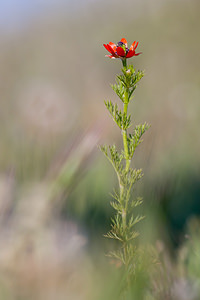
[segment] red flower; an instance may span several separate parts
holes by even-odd
[[[138,44],[138,42],[134,41],[130,48],[128,48],[127,42],[125,38],[122,38],[121,40],[117,45],[111,42],[108,43],[110,44],[103,44],[103,45],[106,49],[107,50],[112,54],[110,55],[106,55],[107,57],[114,58],[119,58],[123,59],[132,57],[141,54],[141,52],[139,53],[135,53],[135,49],[137,48]]]

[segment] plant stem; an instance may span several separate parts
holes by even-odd
[[[127,131],[126,129],[122,129],[123,142],[125,155],[126,164],[126,168],[125,169],[128,174],[128,172],[130,164],[129,154],[128,147],[127,135]],[[124,112],[125,118],[127,117],[128,103],[128,89],[127,87],[125,94],[124,108]]]
[[[129,153],[128,146],[127,133],[127,129],[122,128],[123,143],[125,156],[126,164],[125,170],[128,175],[128,173],[130,165]],[[124,210],[123,208],[122,215],[122,221],[123,227],[125,230],[126,226],[127,206],[127,199],[124,199],[125,198],[124,191],[124,186],[120,186],[120,194],[122,199],[126,200],[125,201]],[[123,113],[125,118],[127,118],[128,108],[128,92],[129,90],[127,86],[124,93],[124,102],[123,109],[124,109]],[[127,68],[126,58],[122,60],[123,67]]]
[[[130,164],[129,154],[128,147],[127,135],[127,131],[126,129],[122,129],[123,142],[125,155],[126,164],[126,168],[125,169],[128,174],[128,172]],[[125,118],[127,118],[128,106],[128,93],[129,89],[130,88],[126,87],[124,95],[124,114]],[[125,57],[122,61],[123,67],[127,69],[127,61]]]
[[[130,164],[129,155],[128,147],[127,136],[127,131],[123,129],[122,130],[123,139],[124,149],[125,155],[126,165],[125,169],[128,174]],[[126,206],[128,205],[125,205],[123,210],[122,213],[122,221],[124,229],[126,228],[126,216],[127,212],[126,211]],[[122,198],[125,198],[124,191],[124,185],[122,189],[122,187],[120,187],[120,193]],[[127,111],[128,103],[124,103],[124,113],[127,117]],[[125,202],[127,202],[126,200]]]
[[[127,63],[126,58],[123,58],[122,61],[123,67],[127,67]]]

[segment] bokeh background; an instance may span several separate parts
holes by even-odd
[[[196,0],[125,0],[121,1],[79,0],[28,0],[1,0],[0,5],[0,222],[0,299],[94,299],[105,299],[105,272],[107,261],[104,254],[110,246],[103,236],[109,228],[112,211],[109,204],[110,193],[117,183],[114,172],[97,146],[104,143],[121,145],[121,135],[109,116],[104,105],[104,100],[119,101],[110,87],[121,67],[120,61],[105,58],[106,51],[102,43],[117,42],[124,36],[130,45],[134,40],[139,41],[138,50],[144,54],[130,60],[136,69],[145,70],[145,76],[136,91],[134,100],[129,107],[135,124],[147,121],[151,126],[137,151],[134,163],[136,167],[143,168],[145,176],[136,191],[144,200],[142,211],[147,216],[140,229],[143,242],[148,241],[154,245],[161,244],[175,258],[178,250],[187,238],[187,229],[191,219],[200,214],[200,74],[199,70],[200,54],[200,2]],[[175,285],[177,300],[182,289],[180,285]],[[112,284],[108,288],[114,298]]]

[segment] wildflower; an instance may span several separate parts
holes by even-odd
[[[108,43],[110,44],[103,44],[103,45],[106,49],[108,51],[112,54],[110,55],[106,55],[106,56],[114,59],[115,58],[119,58],[123,60],[127,58],[129,58],[141,54],[141,52],[139,53],[135,53],[135,49],[137,48],[138,44],[138,42],[134,41],[130,48],[128,48],[127,42],[125,38],[122,38],[120,42],[117,43],[117,45],[111,42]]]

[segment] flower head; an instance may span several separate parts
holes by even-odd
[[[138,53],[135,53],[135,49],[136,49],[138,45],[138,41],[136,44],[136,41],[133,42],[130,48],[128,48],[127,42],[125,38],[122,38],[120,42],[117,43],[117,45],[111,42],[108,43],[110,44],[103,44],[103,45],[106,49],[108,51],[112,54],[110,55],[106,55],[107,57],[114,58],[119,58],[124,59],[139,55],[142,52]]]

